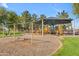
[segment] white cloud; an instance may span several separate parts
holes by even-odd
[[[7,8],[8,8],[8,5],[5,3],[0,3],[0,6]]]

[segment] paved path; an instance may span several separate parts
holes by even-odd
[[[21,56],[19,55],[24,56],[47,56],[51,54],[51,53],[55,53],[55,51],[59,48],[60,44],[59,40],[57,36],[52,35],[48,34],[43,36],[45,37],[41,37],[41,35],[35,34],[34,33],[32,37],[31,35],[27,33],[28,34],[24,34],[24,35],[14,39],[15,38],[10,38],[10,37],[2,39],[4,38],[1,38],[0,41],[0,55],[7,55],[11,56],[9,55],[17,56]],[[30,39],[33,38],[32,40]]]

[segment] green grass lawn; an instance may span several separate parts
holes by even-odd
[[[60,50],[55,53],[54,56],[79,56],[79,37],[64,37],[64,40],[62,40],[63,46],[64,47],[60,48]]]
[[[9,32],[11,33],[6,35],[6,33],[3,34],[3,32],[0,32],[0,38],[4,37],[5,36],[14,36],[14,33],[13,32]],[[15,36],[20,36],[22,33],[23,32],[15,32]]]

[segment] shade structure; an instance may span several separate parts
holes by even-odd
[[[53,25],[58,24],[64,24],[71,23],[71,19],[57,19],[51,20],[53,19],[47,19],[49,20],[45,20],[44,24],[49,24]]]
[[[53,17],[49,17],[44,19],[44,24],[54,25],[59,24],[63,24],[72,23],[70,22],[74,19],[67,18],[63,19],[65,18],[59,18]],[[41,22],[41,20],[37,21],[38,24],[42,23]]]
[[[42,22],[42,20],[40,20],[35,23],[40,24],[42,24],[42,28],[44,24],[45,25],[47,24],[50,25],[54,25],[52,26],[59,24],[66,24],[71,23],[72,19],[68,18],[61,18],[51,17],[47,17],[49,18],[44,18]],[[42,29],[42,37],[43,35],[43,27]],[[43,21],[43,25],[42,23]]]

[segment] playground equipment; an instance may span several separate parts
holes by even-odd
[[[56,34],[59,35],[63,35],[63,29],[61,25],[58,25],[56,28]]]
[[[44,29],[44,25],[52,25],[53,27],[53,29],[55,29],[55,25],[58,25],[57,29],[55,30],[56,34],[61,34],[62,35],[63,34],[63,30],[62,26],[59,25],[70,24],[71,24],[71,20],[72,22],[72,19],[69,19],[65,18],[67,19],[61,18],[51,17],[47,17],[49,18],[45,18],[43,21],[43,24],[41,24],[43,27],[41,28],[42,32],[42,36],[45,31],[46,32],[50,31],[46,28],[45,27]],[[40,24],[41,23],[41,20],[40,20],[36,23]],[[72,24],[71,26],[71,31],[73,29],[72,26]],[[73,30],[73,31],[74,31],[75,30]],[[43,31],[44,31],[44,32],[43,32]]]

